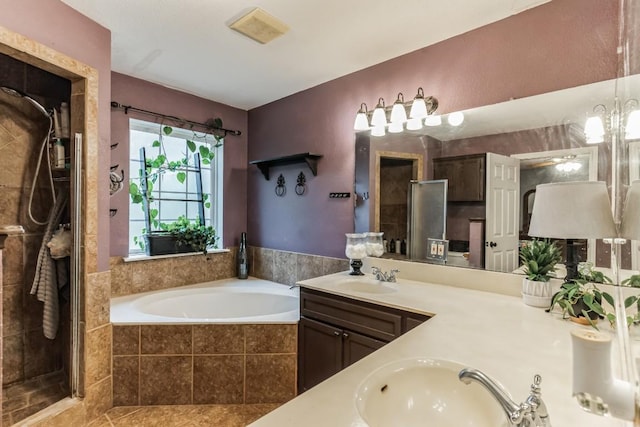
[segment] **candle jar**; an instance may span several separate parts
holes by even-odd
[[[383,232],[367,232],[366,235],[366,242],[365,244],[366,248],[367,256],[377,257],[381,257],[384,252],[383,239]]]
[[[366,244],[366,234],[360,233],[346,233],[346,241],[345,254],[350,260],[350,264],[351,268],[350,275],[365,275],[359,270],[362,266],[362,258],[367,257]]]

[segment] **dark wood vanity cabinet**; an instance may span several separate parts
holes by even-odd
[[[403,311],[309,289],[302,288],[300,297],[301,311],[298,334],[298,393],[302,393],[346,367],[372,353],[397,337],[427,320],[430,316]]]
[[[485,154],[460,156],[433,159],[434,180],[447,179],[448,181],[447,197],[449,202],[483,202],[485,199]]]

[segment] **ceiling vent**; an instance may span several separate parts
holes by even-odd
[[[234,30],[262,44],[265,44],[284,34],[289,30],[288,26],[258,7],[253,10],[232,23],[229,27]]]

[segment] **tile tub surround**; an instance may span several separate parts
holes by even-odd
[[[111,296],[114,297],[170,288],[229,278],[236,276],[236,261],[237,247],[231,247],[228,252],[211,253],[206,256],[199,254],[127,262],[121,257],[110,257],[111,277]],[[251,246],[249,248],[250,276],[292,286],[298,281],[342,271],[349,270],[348,260]]]
[[[542,309],[526,306],[518,295],[519,283],[515,275],[490,275],[469,269],[385,260],[384,269],[394,267],[400,270],[398,283],[392,285],[398,292],[381,294],[350,291],[340,286],[340,279],[347,277],[347,273],[340,273],[301,282],[301,286],[393,307],[434,314],[430,320],[306,392],[252,424],[251,427],[287,427],[300,425],[291,421],[305,419],[305,427],[344,426],[363,425],[354,402],[355,393],[364,379],[381,366],[398,360],[419,357],[450,360],[481,370],[502,384],[518,403],[526,397],[534,375],[542,375],[542,396],[548,408],[552,426],[628,426],[626,422],[606,417],[600,417],[584,412],[572,397],[571,384],[572,353],[570,335],[570,330],[584,327],[562,319],[559,313],[548,314]],[[456,286],[434,284],[433,278],[440,277],[447,279],[447,274],[453,275],[458,282]],[[615,334],[604,321],[599,329]],[[493,282],[493,293],[487,290]]]
[[[235,325],[113,325],[113,406],[177,405],[202,404],[281,404],[293,398],[296,391],[297,325],[293,324]]]

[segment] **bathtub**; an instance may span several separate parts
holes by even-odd
[[[269,281],[253,278],[242,280],[233,278],[163,290],[143,293],[111,299],[111,323],[118,325],[149,324],[191,324],[214,323],[253,324],[260,323],[296,323],[299,319],[299,289]]]

